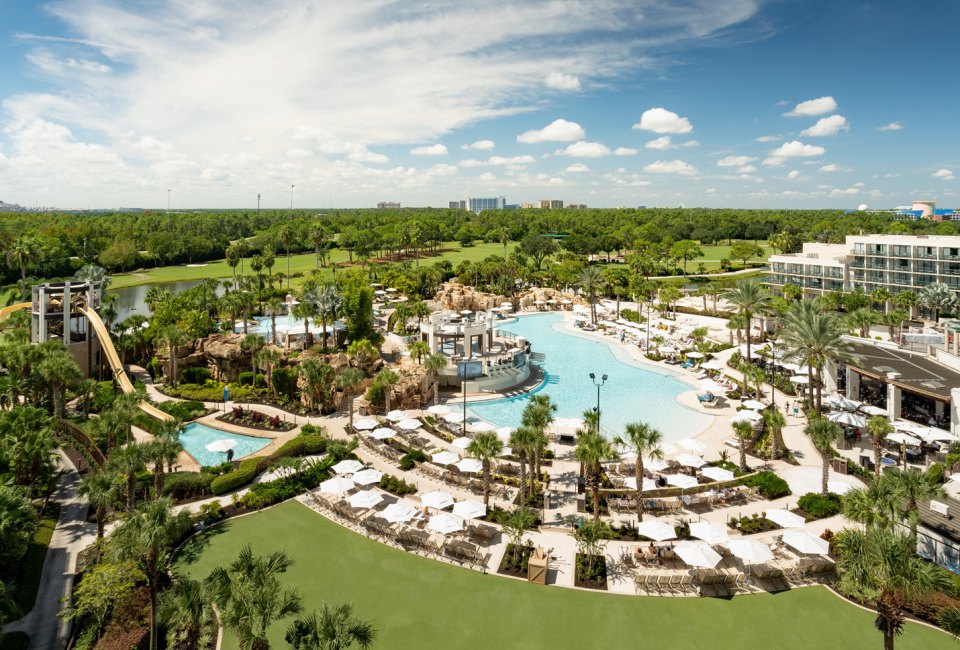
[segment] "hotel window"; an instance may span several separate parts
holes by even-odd
[[[862,243],[855,243],[854,246],[854,253],[860,255],[864,254],[865,250],[865,245]]]
[[[891,255],[895,257],[910,257],[910,247],[902,245],[896,245],[891,247]]]
[[[928,246],[916,246],[915,249],[915,257],[922,258],[932,258],[936,257],[936,252],[934,247]]]
[[[870,244],[867,248],[867,254],[872,255],[886,255],[886,245],[880,244]]]

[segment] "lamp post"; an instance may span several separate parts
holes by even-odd
[[[598,380],[595,374],[591,372],[589,376],[593,383],[597,389],[597,404],[596,408],[597,418],[597,433],[600,434],[600,388],[606,383],[608,376],[604,373]]]
[[[171,193],[171,189],[167,190],[168,194],[167,209],[166,213],[168,217],[169,215],[170,209]]]
[[[290,195],[290,208],[291,216],[292,218],[293,202],[293,194],[295,186],[294,184],[291,184],[290,189],[291,190]]]
[[[258,193],[257,196],[257,212],[259,215],[261,198],[261,193]]]
[[[651,310],[649,301],[646,304],[646,322],[647,320],[645,354],[649,354],[650,336],[650,314]]]

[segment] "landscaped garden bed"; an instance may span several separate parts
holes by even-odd
[[[498,568],[497,573],[504,575],[526,579],[528,574],[528,561],[533,552],[534,548],[532,544],[528,543],[518,548],[511,543],[508,543],[504,555]]]
[[[254,429],[269,431],[288,431],[294,429],[296,425],[291,421],[287,421],[277,416],[268,416],[262,412],[237,406],[233,408],[231,412],[218,417],[217,420],[223,422]]]
[[[576,568],[574,586],[584,588],[598,590],[607,590],[607,572],[605,556],[590,556],[579,553],[576,556]]]
[[[808,521],[826,518],[839,514],[842,510],[842,501],[839,495],[830,492],[827,496],[817,493],[807,493],[799,498],[797,508],[792,511],[805,517]]]
[[[779,529],[780,526],[756,513],[753,515],[730,519],[728,522],[728,526],[733,529],[738,530],[745,535],[760,533]]]

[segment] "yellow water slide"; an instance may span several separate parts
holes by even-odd
[[[124,393],[134,393],[135,389],[124,369],[120,358],[114,346],[108,330],[96,311],[81,306],[80,310],[87,318],[100,340],[102,348],[106,354],[115,378]],[[162,411],[146,401],[140,401],[139,408],[149,415],[160,420],[173,420],[172,416]]]
[[[30,308],[31,304],[30,302],[23,302],[4,307],[0,311],[0,322],[5,321],[13,313],[22,309]]]

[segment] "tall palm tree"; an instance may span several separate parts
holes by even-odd
[[[391,411],[391,398],[393,387],[400,382],[400,378],[398,374],[390,370],[384,370],[378,375],[377,380],[383,387],[385,413]]]
[[[936,282],[923,287],[919,292],[917,298],[920,305],[935,312],[935,322],[938,323],[941,311],[955,308],[958,302],[957,296],[949,286],[941,282]]]
[[[894,428],[891,422],[884,416],[877,415],[871,417],[867,422],[867,429],[871,437],[874,451],[874,469],[875,477],[879,477],[881,469],[881,458],[883,451],[886,436],[894,432]]]
[[[359,388],[365,377],[363,372],[357,368],[345,367],[337,374],[336,381],[336,386],[343,391],[349,418],[349,425],[352,430],[353,424],[353,402],[357,388]]]
[[[318,315],[317,300],[317,293],[313,290],[308,290],[303,293],[298,304],[294,306],[292,313],[295,318],[303,320],[304,324],[305,342],[305,348],[309,348],[313,346],[313,334],[309,331],[310,321]]]
[[[164,471],[165,467],[172,467],[176,462],[180,453],[185,450],[179,436],[182,429],[182,423],[176,420],[165,420],[160,423],[160,430],[153,440],[148,443],[148,458],[154,463],[154,496],[158,497],[162,494],[165,475]]]
[[[724,298],[731,304],[737,308],[738,313],[743,314],[746,324],[746,332],[747,358],[751,358],[751,342],[752,318],[762,312],[769,304],[771,296],[766,287],[758,281],[745,279],[739,279],[732,288],[726,291]]]
[[[208,647],[213,640],[216,632],[214,613],[211,601],[203,583],[186,577],[180,577],[161,595],[160,602],[159,619],[167,628],[167,647],[185,650],[197,650]]]
[[[764,422],[771,434],[769,459],[774,460],[779,459],[780,453],[784,446],[782,435],[782,429],[786,426],[787,422],[783,413],[779,410],[775,408],[770,408],[763,411],[763,416]]]
[[[290,266],[290,249],[295,237],[294,229],[288,224],[283,224],[279,229],[277,233],[278,239],[285,249],[287,265],[286,277],[287,279],[287,289],[289,292]]]
[[[134,510],[136,498],[136,474],[145,469],[150,456],[150,447],[145,443],[132,441],[113,450],[109,456],[107,467],[112,470],[126,475],[126,485],[125,490],[127,511]]]
[[[186,510],[173,513],[173,501],[169,497],[143,503],[125,518],[112,535],[111,553],[119,560],[133,560],[146,578],[151,597],[150,620],[150,650],[157,649],[159,577],[166,571],[170,550],[192,526],[192,515]]]
[[[281,359],[281,355],[280,351],[272,347],[265,347],[257,352],[254,359],[258,367],[266,370],[267,374],[266,378],[269,387],[273,396],[276,397],[276,391],[273,380],[274,369]]]
[[[605,280],[602,272],[600,268],[596,266],[588,266],[581,271],[578,277],[577,282],[578,286],[587,294],[590,303],[591,315],[591,321],[594,325],[597,323],[596,308],[596,293],[603,287]]]
[[[909,523],[911,535],[915,536],[919,517],[918,503],[924,501],[928,501],[934,498],[943,498],[945,494],[941,484],[937,483],[928,473],[915,469],[900,470],[895,468],[887,472],[894,485],[894,489],[901,499],[901,507]]]
[[[447,359],[441,354],[434,353],[426,357],[424,361],[424,366],[430,378],[433,389],[433,401],[434,405],[439,404],[439,372],[445,368],[447,364]]]
[[[900,521],[903,513],[900,508],[901,498],[894,480],[887,473],[874,478],[865,488],[852,489],[843,496],[843,513],[846,518],[862,524],[868,528],[878,527],[883,528],[890,527]]]
[[[62,347],[46,353],[37,367],[37,371],[49,384],[53,398],[53,412],[56,417],[63,418],[65,414],[65,393],[67,388],[77,383],[82,376],[79,368],[70,353]]]
[[[265,307],[270,316],[271,324],[271,341],[273,345],[279,345],[279,339],[277,335],[276,322],[276,318],[278,314],[282,313],[285,308],[285,304],[280,297],[275,295],[267,298],[265,302]]]
[[[541,463],[542,457],[549,445],[549,438],[547,434],[547,429],[553,420],[558,407],[551,399],[549,395],[539,394],[530,397],[522,415],[522,424],[531,427],[535,433],[531,443],[534,482],[539,482],[541,475]]]
[[[309,236],[311,243],[314,247],[315,253],[315,270],[320,269],[321,253],[321,249],[324,248],[327,242],[327,232],[323,225],[318,223],[316,223],[311,225]]]
[[[746,458],[746,445],[748,440],[752,439],[754,432],[752,423],[748,421],[738,421],[733,423],[733,429],[738,438],[739,456],[739,469],[743,472],[747,472],[748,468]]]
[[[644,457],[648,456],[652,459],[663,459],[664,455],[662,448],[663,436],[661,432],[646,423],[638,422],[626,424],[622,435],[615,439],[615,444],[628,447],[636,453],[635,472],[635,479],[637,484],[635,496],[638,521],[642,521],[644,509],[642,498],[644,471]]]
[[[26,264],[36,257],[37,243],[31,236],[23,235],[14,240],[6,250],[6,257],[7,265],[11,267],[15,265],[19,268],[21,280],[25,282],[26,276]],[[28,298],[27,293],[23,291],[22,298],[25,302]]]
[[[527,467],[530,456],[529,452],[533,445],[536,437],[536,433],[530,426],[519,426],[510,435],[510,446],[518,457],[519,461],[520,504],[525,507],[527,502]]]
[[[471,441],[466,451],[469,456],[480,460],[482,464],[482,475],[485,506],[489,506],[489,500],[491,476],[491,465],[494,460],[499,457],[503,450],[503,443],[494,432],[485,431],[477,433]]]
[[[430,355],[430,348],[428,342],[421,340],[415,340],[408,347],[410,357],[422,365],[423,359]]]
[[[594,521],[600,519],[600,488],[602,467],[601,463],[617,456],[617,451],[611,442],[594,429],[589,428],[578,432],[578,438],[576,447],[574,451],[574,456],[584,467],[588,485],[592,493]]]
[[[333,284],[324,286],[317,290],[316,303],[317,315],[320,319],[322,328],[322,345],[325,351],[328,346],[327,342],[328,338],[327,327],[328,323],[334,323],[336,319],[341,313],[343,302],[343,297],[340,290]]]
[[[806,428],[806,432],[810,437],[811,441],[821,454],[822,458],[822,481],[821,492],[825,497],[828,493],[829,471],[832,457],[834,443],[840,440],[843,434],[841,427],[837,424],[821,417],[814,417]]]
[[[895,638],[902,633],[905,616],[903,609],[904,597],[916,597],[951,588],[947,572],[916,555],[916,538],[888,528],[872,528],[865,530],[845,530],[837,536],[837,557],[838,589],[843,594],[861,601],[873,602],[877,614],[874,626],[883,634],[884,650],[893,650]]]
[[[188,340],[187,334],[176,325],[168,325],[161,330],[158,336],[167,350],[169,355],[169,375],[168,379],[171,386],[175,387],[177,384],[177,347],[184,345]]]
[[[860,337],[867,338],[870,336],[870,327],[878,322],[878,314],[869,308],[862,308],[849,313],[846,318],[846,323],[850,328],[858,330]]]
[[[251,360],[252,380],[252,386],[256,389],[257,365],[258,360],[257,355],[266,344],[262,336],[258,334],[248,334],[240,341],[240,349],[244,352],[250,355]]]
[[[850,345],[843,337],[843,327],[839,316],[834,312],[824,312],[810,301],[795,304],[787,316],[786,324],[781,333],[780,340],[787,351],[789,357],[800,360],[811,369],[811,391],[815,391],[815,407],[818,415],[822,413],[822,384],[823,368],[826,362],[844,362],[852,360],[850,353]]]
[[[324,604],[321,610],[299,618],[289,627],[284,639],[295,650],[342,650],[350,647],[355,643],[362,648],[370,648],[376,636],[376,631],[370,622],[352,618],[352,605],[345,604],[335,608],[331,608]]]
[[[120,475],[114,472],[103,469],[100,469],[87,475],[83,480],[79,488],[79,494],[85,497],[95,511],[97,523],[97,539],[103,539],[106,518],[108,509],[117,506],[120,497],[122,481],[119,480]]]
[[[241,550],[237,559],[228,566],[215,568],[207,579],[207,584],[220,613],[221,624],[237,633],[240,650],[266,650],[270,647],[266,637],[267,630],[272,622],[298,613],[302,610],[301,595],[294,589],[283,589],[278,577],[289,569],[293,562],[285,553],[279,551],[267,556],[254,556],[250,545],[246,545]]]

